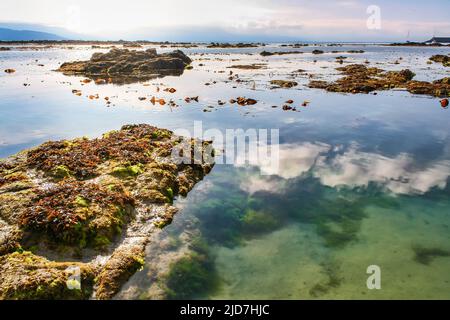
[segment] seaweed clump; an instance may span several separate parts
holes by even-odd
[[[433,55],[429,60],[434,62],[441,63],[445,66],[448,67],[450,67],[450,56],[442,55]]]
[[[19,222],[20,226],[25,229],[43,232],[54,240],[66,244],[76,244],[83,248],[89,244],[96,246],[109,243],[116,234],[120,234],[123,226],[131,214],[134,203],[133,199],[125,193],[106,189],[95,184],[76,181],[59,183],[49,189],[37,191],[34,201],[34,205],[26,209]]]
[[[125,126],[119,131],[113,131],[104,135],[100,138],[90,140],[88,139],[78,139],[71,141],[65,141],[48,142],[28,152],[27,165],[34,166],[39,170],[43,171],[48,175],[58,179],[73,176],[78,179],[88,179],[97,176],[99,173],[97,169],[99,165],[109,160],[118,160],[123,163],[131,165],[144,164],[153,160],[150,156],[153,149],[157,148],[162,152],[161,140],[171,137],[171,131],[164,130],[149,126]],[[167,144],[166,149],[172,147]]]
[[[330,82],[319,80],[310,81],[308,86],[311,88],[323,89],[331,92],[356,93],[368,93],[379,90],[390,90],[396,88],[405,89],[411,93],[418,94],[425,94],[440,97],[447,97],[450,93],[450,84],[447,77],[433,82],[413,81],[415,74],[408,69],[397,71],[385,71],[381,69],[367,66],[360,64],[353,64],[335,69],[341,72],[345,75],[334,82]]]
[[[206,294],[216,291],[220,285],[220,280],[216,271],[213,259],[206,244],[204,244],[200,239],[193,244],[193,251],[172,264],[166,278],[166,286],[165,291],[168,299],[177,300],[184,300],[198,298]]]
[[[424,265],[428,265],[432,262],[434,258],[443,257],[450,257],[450,250],[446,250],[441,248],[428,248],[417,246],[413,246],[413,250],[415,255],[414,260],[419,263]]]

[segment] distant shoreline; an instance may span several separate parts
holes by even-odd
[[[257,42],[248,42],[244,43],[240,42],[222,42],[218,43],[212,42],[182,42],[160,41],[136,40],[137,41],[115,40],[110,41],[108,40],[19,40],[15,41],[7,40],[0,40],[0,45],[130,45],[130,47],[141,45],[174,45],[181,46],[204,45],[219,48],[221,47],[236,48],[264,46],[267,44],[286,44],[300,46],[325,46],[348,45],[359,45],[363,46],[370,45],[395,46],[433,47],[449,47],[450,45],[436,43],[434,44],[430,44],[418,42],[366,42],[368,43],[360,42],[308,42],[269,42],[265,43]]]

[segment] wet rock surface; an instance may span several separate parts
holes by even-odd
[[[299,54],[303,54],[303,52],[301,51],[279,51],[271,52],[267,51],[263,51],[259,54],[264,57],[278,55],[282,55]]]
[[[288,80],[273,80],[269,82],[271,83],[269,84],[283,88],[291,88],[297,86],[298,84],[297,82]]]
[[[134,50],[113,48],[107,53],[94,53],[89,61],[79,61],[63,63],[57,71],[62,72],[67,75],[81,75],[96,80],[102,79],[106,82],[119,83],[131,83],[166,76],[180,76],[190,64],[193,61],[181,51],[177,50],[169,53],[157,54],[156,49],[148,49],[144,51],[138,51]]]
[[[184,196],[212,169],[212,148],[209,142],[180,138],[169,131],[146,125],[128,125],[117,131],[110,132],[97,139],[78,139],[67,141],[49,142],[30,150],[26,150],[0,162],[0,273],[0,299],[80,299],[92,297],[102,299],[111,299],[120,288],[144,263],[144,252],[150,236],[171,222],[177,210],[173,205],[174,198],[179,195]],[[68,267],[79,267],[81,288],[76,290],[68,290],[66,284]],[[201,161],[178,163],[172,155],[181,153],[184,157],[188,153],[201,155]]]
[[[423,94],[440,97],[447,97],[450,93],[450,85],[449,78],[445,78],[432,82],[418,81],[414,81],[415,74],[408,69],[397,71],[385,71],[381,69],[373,67],[368,67],[361,64],[353,64],[335,69],[340,71],[344,76],[334,82],[330,82],[319,80],[310,81],[308,86],[311,88],[323,89],[332,92],[357,93],[367,93],[379,90],[404,89],[414,94]]]
[[[449,67],[450,67],[450,56],[442,55],[432,55],[434,56],[430,57],[430,60],[437,63],[442,63],[444,66]]]

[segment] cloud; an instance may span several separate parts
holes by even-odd
[[[366,29],[366,22],[369,17],[366,10],[373,2],[364,0],[324,0],[320,1],[300,0],[235,0],[219,1],[197,0],[190,1],[174,0],[155,0],[151,1],[137,0],[125,4],[119,0],[97,1],[80,0],[72,3],[54,0],[33,1],[29,0],[0,1],[0,21],[28,22],[37,24],[63,27],[95,37],[114,39],[137,39],[147,35],[146,39],[171,37],[170,40],[189,41],[233,40],[238,41],[255,39],[268,41],[301,40],[355,41],[393,39],[404,40],[408,32],[416,39],[428,38],[435,32],[445,35],[450,32],[450,25],[446,14],[450,9],[449,0],[435,0],[432,4],[416,0],[406,1],[376,1],[381,9],[382,29],[377,31]]]
[[[425,167],[418,167],[413,156],[403,153],[393,157],[384,156],[380,154],[360,151],[357,145],[353,144],[346,150],[343,146],[333,147],[327,144],[310,142],[301,144],[285,144],[279,145],[278,164],[273,157],[263,161],[255,156],[250,158],[250,164],[260,169],[260,175],[249,175],[241,184],[241,189],[250,193],[261,191],[276,193],[282,193],[291,179],[301,178],[306,172],[311,172],[314,177],[318,178],[323,185],[335,188],[344,187],[368,187],[370,183],[374,183],[395,194],[423,194],[436,187],[444,190],[450,175],[450,160],[442,160],[431,162]]]
[[[358,151],[356,146],[352,146],[349,150],[342,154],[338,154],[332,159],[327,162],[325,158],[321,158],[314,169],[314,176],[320,179],[322,184],[332,187],[347,186],[351,187],[362,186],[367,187],[370,182],[374,182],[385,187],[388,190],[396,194],[421,194],[425,193],[434,187],[445,188],[450,174],[450,161],[437,161],[422,169],[416,169],[414,165],[414,160],[409,154],[401,154],[393,158],[386,157],[378,154]]]

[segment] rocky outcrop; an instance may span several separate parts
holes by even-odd
[[[252,48],[262,46],[264,46],[264,44],[254,43],[232,43],[234,44],[228,43],[214,43],[214,42],[208,45],[207,44],[207,48]]]
[[[67,141],[48,142],[31,150],[27,150],[0,162],[0,273],[0,299],[52,299],[89,298],[92,292],[95,298],[106,299],[112,298],[126,280],[143,266],[145,247],[153,234],[171,222],[177,210],[172,204],[176,195],[184,196],[213,168],[211,143],[174,136],[172,132],[147,125],[128,125],[117,131],[110,132],[97,139],[78,139]],[[79,267],[81,287],[73,291],[66,288],[67,271],[69,267]],[[187,161],[189,155],[197,155],[196,161]]]
[[[385,71],[381,69],[358,64],[354,64],[336,69],[345,75],[334,82],[321,81],[317,80],[310,81],[308,86],[311,88],[324,89],[330,92],[361,93],[367,93],[379,90],[388,90],[398,88],[405,89],[414,94],[425,94],[440,97],[447,97],[450,93],[450,87],[449,78],[445,78],[432,82],[427,82],[413,81],[415,74],[408,69],[397,71]]]
[[[294,81],[284,80],[271,80],[270,83],[271,84],[275,86],[277,86],[283,88],[290,88],[294,87],[298,85],[298,83]]]
[[[153,78],[171,75],[178,76],[182,74],[187,66],[193,61],[181,51],[177,50],[169,53],[157,54],[156,49],[150,49],[143,51],[113,48],[107,53],[94,53],[89,61],[79,61],[63,63],[57,71],[62,72],[67,75],[81,75],[95,80],[102,79],[107,80],[104,82],[123,83],[130,83],[140,81],[145,81]]]
[[[275,52],[263,51],[259,54],[264,57],[276,55],[282,55],[299,54],[303,54],[303,52],[301,51],[279,51]]]
[[[442,63],[444,66],[449,67],[450,67],[450,56],[442,55],[434,55],[428,60],[438,63]]]

